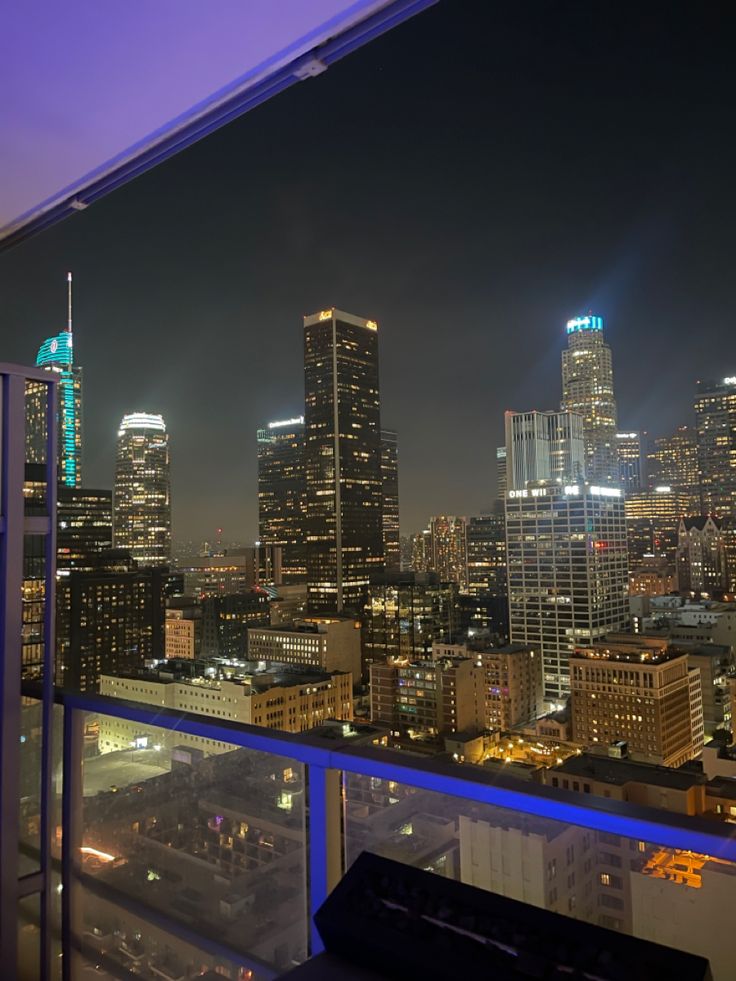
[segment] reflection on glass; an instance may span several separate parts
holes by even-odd
[[[25,875],[37,871],[40,867],[42,723],[41,702],[32,698],[21,697],[19,752],[19,875]]]
[[[22,594],[22,619],[21,660],[22,678],[27,679],[41,679],[43,672],[44,642],[45,577],[45,537],[41,535],[25,535],[24,540],[24,548]]]
[[[78,928],[87,942],[127,963],[136,962],[158,971],[170,955],[184,971],[192,971],[192,953],[162,937],[146,919],[145,909],[133,916],[114,898],[121,893],[174,919],[207,937],[282,971],[307,957],[304,785],[303,767],[292,760],[106,716],[87,716],[85,722],[84,799],[79,867],[87,876]],[[248,975],[233,972],[224,977],[242,978]]]
[[[36,894],[21,899],[18,903],[18,978],[22,981],[36,981],[40,976],[40,896]]]
[[[348,866],[365,850],[561,914],[710,958],[714,981],[729,981],[733,976],[730,936],[726,921],[736,889],[736,864],[683,849],[664,848],[655,844],[481,804],[377,778],[345,774],[345,847]]]

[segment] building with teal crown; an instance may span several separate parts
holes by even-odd
[[[36,360],[37,366],[57,373],[59,377],[58,392],[58,466],[59,484],[68,487],[81,487],[82,423],[82,369],[74,364],[74,355],[71,310],[71,289],[72,277],[70,272],[67,276],[68,290],[68,317],[66,329],[45,340],[39,349]],[[45,417],[44,406],[45,390],[43,386],[34,387],[31,382],[27,390],[27,445],[29,462],[41,463],[42,448],[45,444]]]

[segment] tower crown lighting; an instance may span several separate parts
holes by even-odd
[[[590,330],[599,331],[603,331],[603,317],[597,316],[591,314],[586,316],[569,319],[566,325],[566,330],[567,334]]]

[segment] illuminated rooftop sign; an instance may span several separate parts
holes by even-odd
[[[142,430],[166,432],[166,427],[162,416],[158,414],[138,413],[132,413],[123,417],[119,429],[118,436],[128,431],[138,431]]]
[[[581,487],[577,485],[567,485],[563,488],[553,485],[512,490],[508,491],[508,498],[512,499],[536,497],[558,496],[561,492],[566,497],[572,497],[581,495]],[[621,498],[622,494],[621,488],[589,485],[582,488],[582,492],[587,491],[590,495]]]
[[[64,331],[44,341],[37,354],[36,365],[40,367],[50,365],[71,365],[73,361],[73,342],[72,333]]]
[[[603,331],[603,318],[599,316],[589,315],[582,317],[574,318],[568,321],[566,327],[567,335],[575,332],[592,330],[599,331]]]
[[[300,416],[284,420],[281,420],[268,423],[267,428],[270,430],[288,427],[298,425],[304,425],[304,416]]]
[[[728,377],[726,377],[723,381],[724,385],[736,385],[736,376],[732,376]]]

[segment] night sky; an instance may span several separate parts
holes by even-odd
[[[174,538],[210,538],[219,524],[226,540],[253,540],[257,530],[255,430],[264,421],[300,414],[303,408],[302,315],[332,305],[380,322],[382,422],[399,431],[402,533],[418,531],[432,513],[473,513],[491,504],[495,491],[495,446],[501,442],[503,410],[557,407],[560,397],[560,361],[566,319],[591,309],[605,317],[613,356],[620,429],[645,429],[656,435],[691,421],[695,379],[736,374],[734,237],[736,225],[735,28],[731,4],[502,0],[444,0],[439,5],[63,223],[0,257],[2,360],[32,363],[41,340],[64,326],[66,269],[75,276],[75,350],[84,369],[85,485],[111,487],[117,423],[128,410],[162,412],[171,433]]]

